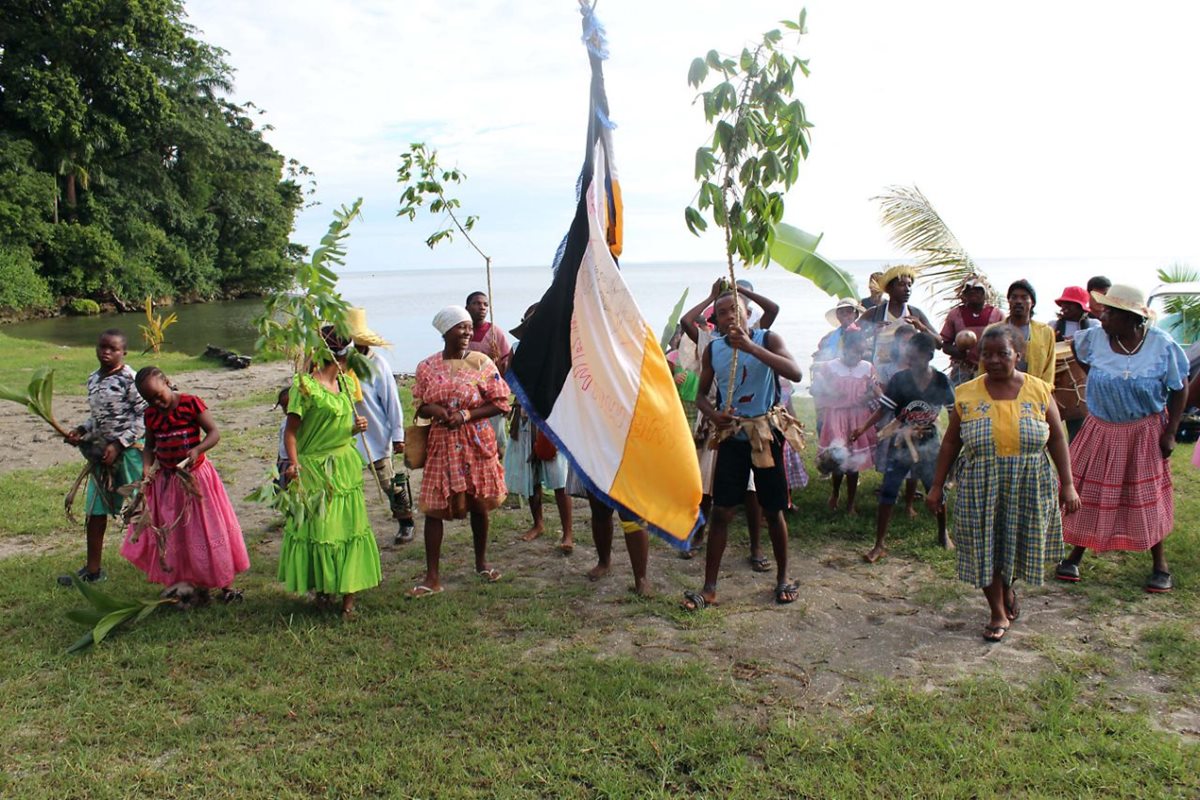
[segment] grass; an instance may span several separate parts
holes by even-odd
[[[0,383],[13,388],[23,388],[34,371],[43,366],[51,366],[55,371],[55,392],[62,395],[85,395],[87,376],[97,368],[97,360],[91,347],[70,347],[16,338],[0,333]],[[191,370],[211,368],[215,365],[211,360],[170,352],[142,355],[131,349],[127,362],[135,369],[152,364],[157,365],[169,374]]]
[[[1000,796],[1190,797],[1200,790],[1200,751],[1150,727],[1145,711],[1118,711],[1118,698],[1088,685],[1066,669],[1019,686],[989,677],[958,681],[930,693],[885,680],[869,685],[836,709],[808,711],[780,696],[771,708],[757,705],[764,688],[736,667],[718,670],[696,660],[641,660],[571,639],[578,628],[569,597],[546,599],[512,581],[429,601],[403,601],[396,580],[363,596],[363,616],[351,625],[317,615],[275,587],[269,564],[257,564],[248,581],[249,603],[182,614],[166,610],[81,657],[62,655],[77,631],[61,615],[84,602],[75,592],[50,586],[45,576],[72,567],[74,554],[0,561],[0,599],[7,656],[0,664],[0,743],[5,754],[0,794],[21,798],[60,797],[64,787],[86,787],[88,797],[347,797],[351,796],[546,797]],[[110,558],[111,593],[146,593],[133,567]],[[642,616],[658,614],[657,605],[644,604]]]
[[[274,578],[275,561],[251,545],[253,568],[240,582],[248,602],[185,613],[162,611],[78,657],[63,653],[80,632],[63,614],[86,604],[77,592],[56,587],[51,577],[78,567],[81,543],[47,553],[0,559],[0,636],[5,642],[0,681],[0,796],[25,798],[362,797],[991,797],[1194,797],[1200,794],[1200,750],[1192,739],[1160,730],[1150,699],[1126,689],[1142,668],[1166,678],[1169,705],[1194,709],[1200,681],[1200,644],[1195,625],[1199,505],[1188,446],[1177,455],[1177,531],[1167,542],[1179,588],[1169,596],[1149,598],[1140,589],[1148,565],[1145,555],[1088,557],[1080,586],[1055,588],[1084,595],[1083,611],[1102,624],[1146,611],[1155,615],[1124,653],[1105,648],[1064,649],[1049,635],[1030,639],[1049,667],[1016,668],[1020,675],[1005,681],[998,666],[930,689],[901,680],[877,678],[821,703],[772,681],[774,664],[738,655],[737,607],[691,616],[675,608],[676,588],[664,579],[659,600],[601,599],[586,580],[550,589],[518,577],[492,585],[466,583],[472,566],[466,539],[459,533],[443,564],[452,585],[443,596],[411,602],[402,596],[422,567],[421,550],[409,546],[386,568],[384,585],[361,596],[359,619],[345,625],[285,593]],[[877,475],[863,475],[857,522],[825,509],[828,487],[813,474],[790,521],[797,558],[806,559],[833,546],[855,557],[871,544]],[[74,466],[0,474],[0,537],[79,535],[61,514],[61,500]],[[914,522],[897,513],[889,539],[890,558],[932,568],[933,577],[911,599],[930,608],[979,600],[977,592],[954,583],[954,556],[934,546],[934,522],[925,512]],[[271,463],[276,430],[224,427],[222,470],[235,454]],[[154,590],[115,551],[118,537],[110,534],[104,590],[116,596],[150,596]],[[510,540],[527,525],[527,510],[494,514],[496,538]],[[806,615],[794,614],[795,636],[779,646],[804,652]],[[274,399],[253,394],[213,409],[221,415]],[[664,628],[676,632],[672,647],[655,647]],[[616,572],[624,571],[624,552],[615,553]],[[731,535],[745,537],[740,520]]]

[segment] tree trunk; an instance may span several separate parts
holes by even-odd
[[[76,184],[76,175],[72,172],[68,172],[65,178],[65,197],[67,208],[67,215],[71,221],[76,221],[77,217],[76,210],[77,199]]]

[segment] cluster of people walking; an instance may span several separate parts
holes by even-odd
[[[830,483],[829,510],[857,516],[861,473],[873,468],[882,475],[868,564],[886,558],[890,522],[902,496],[908,516],[917,517],[920,492],[936,523],[938,545],[957,549],[958,578],[982,590],[990,611],[983,638],[1000,642],[1021,611],[1015,582],[1039,586],[1048,572],[1060,581],[1079,581],[1086,550],[1150,551],[1153,560],[1145,590],[1164,593],[1174,586],[1163,545],[1174,524],[1170,458],[1184,408],[1200,399],[1183,350],[1153,320],[1141,291],[1100,278],[1063,290],[1053,326],[1034,320],[1037,290],[1025,279],[1008,286],[1005,314],[985,277],[968,275],[940,330],[910,301],[918,272],[903,265],[873,276],[871,297],[841,300],[825,315],[832,329],[819,343],[811,365],[811,392],[816,410],[817,469]],[[489,514],[513,494],[527,499],[532,525],[521,538],[530,542],[546,532],[543,491],[552,491],[561,523],[560,552],[573,553],[572,497],[588,499],[598,564],[587,575],[598,580],[611,569],[613,510],[593,495],[550,439],[513,402],[503,374],[524,326],[506,332],[487,321],[489,296],[477,291],[432,319],[443,346],[417,366],[408,428],[394,376],[361,309],[352,309],[347,339],[330,326],[320,331],[326,348],[280,392],[279,485],[302,499],[286,515],[277,578],[291,591],[352,616],[357,595],[382,581],[379,548],[368,517],[364,467],[378,483],[396,523],[395,545],[415,538],[413,494],[408,471],[392,467],[396,454],[422,473],[415,507],[423,517],[426,572],[408,595],[418,599],[443,592],[441,562],[445,520],[470,519],[476,576],[487,583],[503,577],[488,559]],[[787,519],[794,493],[810,483],[801,455],[807,434],[794,416],[792,393],[802,369],[773,325],[781,308],[746,282],[716,281],[707,297],[684,313],[667,355],[694,438],[708,523],[696,532],[684,557],[704,553],[703,584],[684,593],[683,607],[692,612],[719,604],[717,585],[734,512],[745,508],[753,570],[775,569],[774,601],[783,605],[798,600],[800,588],[790,575]],[[178,391],[158,367],[129,368],[124,334],[109,329],[97,341],[98,369],[88,378],[89,419],[66,439],[91,451],[94,467],[87,494],[87,562],[64,582],[102,580],[101,555],[107,519],[125,508],[128,523],[120,553],[157,584],[185,583],[228,603],[243,599],[233,582],[250,564],[238,519],[208,454],[221,440],[204,400]],[[646,524],[619,513],[638,593],[650,594]],[[349,366],[355,349],[371,368],[360,377]],[[939,351],[950,360],[946,373],[933,366]],[[772,553],[766,557],[760,538],[764,524]],[[132,504],[116,490],[135,486]]]

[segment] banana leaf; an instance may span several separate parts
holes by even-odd
[[[779,223],[773,229],[773,237],[769,252],[770,258],[785,269],[809,280],[820,289],[832,297],[857,299],[859,295],[855,282],[850,274],[818,254],[815,250],[823,235],[813,235],[787,224]]]
[[[679,322],[689,290],[685,288],[679,300],[672,311],[664,329],[660,343],[661,347],[665,354],[668,348],[670,340]]]

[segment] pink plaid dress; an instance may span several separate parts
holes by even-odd
[[[475,420],[454,430],[436,422],[429,431],[419,502],[421,512],[439,519],[456,519],[466,516],[469,497],[489,509],[499,507],[507,496],[503,469],[498,456],[495,434],[487,420]],[[481,353],[471,351],[462,359],[446,359],[439,352],[418,364],[413,392],[415,407],[428,403],[441,405],[453,415],[464,409],[469,411],[491,403],[506,413],[509,409],[510,390],[491,359]]]

